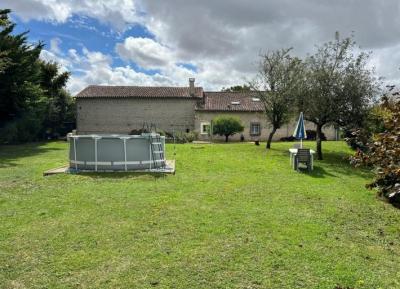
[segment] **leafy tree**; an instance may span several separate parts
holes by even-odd
[[[274,51],[262,56],[258,77],[251,86],[256,91],[264,105],[266,116],[269,122],[272,126],[272,130],[269,135],[266,146],[268,150],[271,146],[272,138],[276,131],[289,121],[293,111],[295,101],[301,78],[302,62],[297,58],[290,55],[291,48]]]
[[[352,159],[352,163],[357,166],[362,165],[374,166],[375,176],[374,181],[366,186],[370,188],[377,188],[380,195],[386,198],[393,204],[400,205],[400,99],[391,99],[387,96],[384,96],[381,107],[384,112],[381,116],[384,123],[384,131],[373,136],[367,144],[367,149],[363,150],[358,150],[356,154]]]
[[[212,121],[212,130],[213,134],[216,134],[221,136],[225,136],[225,141],[228,142],[228,140],[229,136],[230,136],[243,131],[244,127],[239,119],[235,117],[227,116],[221,116],[214,118]]]
[[[232,86],[228,88],[222,88],[222,90],[220,91],[227,92],[249,92],[251,91],[251,87],[249,85],[243,84],[245,85],[240,85]]]
[[[384,132],[385,128],[384,123],[384,119],[389,116],[387,110],[383,109],[381,103],[377,103],[372,105],[363,118],[361,124],[354,125],[350,124],[346,126],[344,132],[345,140],[350,147],[355,150],[359,150],[366,151],[368,148],[367,143],[372,139],[373,135]],[[395,91],[395,85],[386,85],[387,90],[388,88],[386,96],[391,103],[391,99],[398,96],[399,92]]]
[[[355,42],[350,38],[340,39],[338,33],[336,33],[335,41],[326,43],[319,48],[317,52],[306,59],[301,92],[299,99],[299,107],[304,113],[305,119],[312,122],[316,125],[316,131],[317,155],[318,159],[322,159],[322,140],[321,138],[323,126],[335,124],[342,127],[350,125],[358,126],[362,123],[371,103],[375,101],[375,96],[377,92],[378,84],[372,70],[367,68],[368,53],[359,53],[356,57],[354,54]]]
[[[46,129],[50,131],[53,134],[61,134],[64,122],[67,120],[69,110],[71,109],[72,99],[70,95],[64,89],[71,73],[67,72],[59,73],[59,65],[54,62],[47,62],[41,61],[41,79],[40,84],[44,91],[44,94],[47,99],[47,106],[45,123]]]
[[[0,63],[1,67],[0,80],[0,127],[5,121],[10,120],[19,116],[31,107],[36,105],[37,100],[39,99],[42,91],[38,82],[40,71],[40,66],[38,60],[43,44],[32,45],[27,42],[27,32],[15,35],[12,34],[15,24],[8,20],[9,9],[0,10]]]
[[[374,134],[383,132],[385,130],[383,121],[386,111],[382,109],[380,105],[375,105],[370,108],[366,114],[362,123],[356,126],[351,124],[345,127],[344,134],[344,138],[347,143],[352,149],[356,150],[360,150],[364,151],[368,149],[367,144],[373,136]]]

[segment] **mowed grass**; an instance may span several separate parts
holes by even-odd
[[[329,288],[400,288],[400,211],[377,199],[374,192],[364,188],[371,176],[368,172],[350,167],[344,158],[351,152],[343,142],[327,142],[323,144],[325,160],[315,162],[315,169],[312,174],[298,173],[290,168],[287,150],[292,143],[273,143],[273,149],[267,152],[262,145],[258,147],[248,143],[200,145],[176,145],[177,175],[157,176],[119,173],[113,174],[59,175],[42,177],[43,171],[66,163],[67,144],[62,142],[50,142],[15,146],[0,146],[0,288]],[[169,158],[173,157],[173,145],[168,145]],[[315,143],[306,143],[311,148]]]

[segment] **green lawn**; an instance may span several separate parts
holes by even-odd
[[[0,146],[0,288],[329,288],[400,288],[400,211],[377,199],[373,191],[366,190],[364,185],[372,178],[367,172],[351,168],[343,158],[351,152],[343,142],[324,142],[325,161],[315,161],[315,171],[311,174],[297,173],[290,168],[287,150],[292,143],[273,143],[273,149],[266,153],[264,148],[245,143],[205,145],[203,149],[193,149],[194,144],[176,145],[177,175],[160,176],[125,174],[58,175],[42,177],[43,171],[66,163],[67,145],[63,141],[15,146]],[[172,145],[168,145],[169,155],[172,155]]]

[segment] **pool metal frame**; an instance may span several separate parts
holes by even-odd
[[[147,133],[139,135],[79,135],[69,134],[68,138],[70,145],[69,159],[70,163],[70,170],[86,172],[89,171],[99,172],[130,171],[145,171],[168,172],[172,169],[166,165],[166,161],[164,157],[165,153],[165,137],[154,133]],[[94,140],[94,160],[88,159],[88,156],[84,154],[85,146],[83,145],[81,149],[84,160],[79,160],[80,149],[78,139]],[[103,139],[114,140],[122,140],[123,144],[123,158],[118,150],[119,144],[111,142],[104,146],[102,154],[108,159],[112,156],[117,159],[106,160],[99,160],[99,141]],[[128,147],[130,151],[130,154],[135,156],[136,160],[128,161]],[[148,158],[140,153],[143,152],[147,153],[145,146],[148,145]],[[133,140],[138,140],[137,143],[133,142],[128,146],[128,140]],[[154,157],[156,152],[163,158],[158,159]],[[157,151],[154,150],[155,139],[157,142]],[[73,147],[73,155],[71,152]],[[94,169],[90,168],[94,165]],[[92,153],[89,150],[88,154]],[[137,159],[139,154],[140,159]]]

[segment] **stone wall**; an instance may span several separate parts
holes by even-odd
[[[134,129],[141,129],[144,122],[156,124],[157,129],[171,132],[173,127],[176,131],[194,130],[195,106],[196,100],[192,99],[181,99],[171,98],[167,99],[133,98],[93,98],[89,99],[77,98],[77,134],[112,133],[116,133],[125,134],[129,133]]]
[[[198,132],[201,140],[210,140],[208,134],[200,134],[200,127],[202,122],[209,122],[215,117],[221,115],[231,115],[240,118],[245,128],[243,134],[246,140],[266,140],[271,129],[263,113],[257,112],[215,112],[195,111],[196,99],[161,98],[157,99],[153,98],[77,98],[77,134],[106,134],[113,133],[128,134],[134,129],[142,129],[144,121],[149,124],[154,123],[158,129],[170,132],[174,129],[176,131],[180,131],[193,130]],[[275,132],[274,139],[275,140],[292,135],[296,124],[297,119]],[[250,125],[253,121],[261,124],[261,136],[250,136]],[[332,127],[324,127],[323,131],[329,140],[336,140],[336,130]],[[311,129],[315,130],[315,125],[311,123],[306,122],[306,129]],[[229,138],[232,140],[240,140],[240,133]],[[222,140],[225,137],[213,136],[213,139]]]
[[[221,115],[239,117],[242,123],[245,127],[243,133],[236,134],[230,137],[230,140],[240,140],[241,134],[245,137],[245,140],[260,140],[264,141],[267,139],[270,132],[272,128],[266,120],[266,116],[262,113],[252,112],[212,112],[196,111],[195,124],[195,131],[199,132],[199,138],[203,140],[209,140],[210,138],[208,134],[201,134],[201,123],[209,123],[214,118]],[[292,135],[294,131],[295,127],[297,123],[297,119],[294,120],[280,129],[275,132],[273,140],[276,141],[283,137],[287,137]],[[324,132],[328,140],[336,140],[336,131],[333,126],[323,127],[323,132]],[[260,123],[261,127],[261,135],[257,136],[250,136],[250,124],[253,122]],[[315,130],[316,128],[314,124],[306,121],[305,124],[306,129]],[[224,140],[224,137],[218,136],[214,136],[211,138],[218,140]]]

